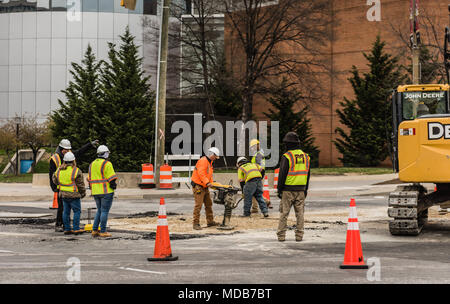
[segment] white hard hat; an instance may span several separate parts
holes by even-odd
[[[219,149],[215,147],[212,147],[208,149],[208,152],[215,154],[218,158],[220,155]]]
[[[97,154],[101,154],[105,152],[110,152],[107,146],[105,145],[100,145],[97,149]]]
[[[239,157],[237,160],[237,165],[238,167],[240,163],[243,162],[247,162],[247,158],[245,157]]]
[[[66,162],[70,162],[75,160],[75,156],[72,152],[68,152],[64,154],[64,156],[63,160]]]
[[[63,148],[64,149],[70,150],[71,148],[71,144],[69,140],[67,139],[62,139],[59,144],[59,146]]]

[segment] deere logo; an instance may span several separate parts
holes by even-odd
[[[436,140],[440,139],[444,136],[444,139],[450,139],[450,124],[444,125],[438,122],[429,122],[428,125],[428,139],[431,140]]]

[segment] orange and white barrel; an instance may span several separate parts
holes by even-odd
[[[141,182],[143,185],[147,185],[154,184],[154,169],[152,164],[151,164],[145,163],[147,164],[142,164],[142,171]]]
[[[172,181],[172,167],[166,164],[164,164],[164,165],[160,167],[160,184],[159,189],[171,189],[173,188]]]
[[[274,170],[274,189],[277,189],[278,182],[279,168],[278,168]]]
[[[269,188],[268,177],[266,174],[264,178],[263,189],[263,196],[267,203],[271,202],[270,201],[270,195]]]

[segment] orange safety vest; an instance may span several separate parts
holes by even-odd
[[[51,160],[55,163],[57,170],[60,167],[62,162],[61,163],[61,158],[59,154],[57,153],[56,153],[52,155]]]
[[[210,162],[206,156],[204,156],[198,160],[194,169],[191,179],[194,183],[201,185],[203,187],[207,187],[207,184],[213,182],[212,175],[213,177],[213,169],[212,162]]]

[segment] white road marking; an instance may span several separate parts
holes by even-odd
[[[11,236],[29,236],[31,237],[40,236],[40,234],[25,233],[21,233],[5,232],[0,232],[0,235]]]
[[[0,253],[13,253],[13,251],[5,250],[0,250]]]
[[[119,267],[119,269],[126,270],[134,271],[139,272],[147,273],[158,274],[166,274],[168,273],[162,272],[158,272],[145,270],[130,268],[123,267]]]

